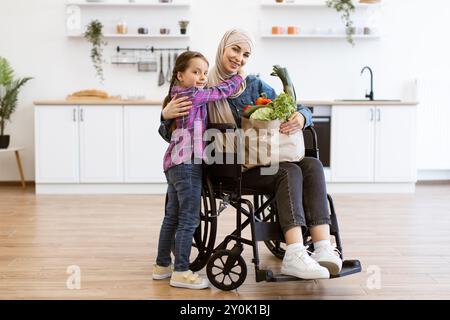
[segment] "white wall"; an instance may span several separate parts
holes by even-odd
[[[109,39],[109,44],[104,53],[108,60],[114,53],[115,45],[130,46],[189,46],[194,50],[202,51],[213,65],[217,45],[222,35],[228,28],[237,27],[249,30],[255,35],[256,49],[246,70],[250,73],[260,73],[263,78],[281,92],[281,86],[278,80],[269,76],[272,64],[282,64],[289,68],[300,99],[362,98],[369,83],[368,75],[360,76],[360,69],[367,64],[374,69],[376,98],[411,99],[413,79],[419,78],[421,104],[419,108],[419,169],[450,169],[449,134],[449,94],[450,82],[448,73],[450,69],[448,39],[450,4],[444,0],[421,1],[417,0],[386,0],[379,17],[380,27],[383,37],[379,40],[362,40],[352,47],[342,39],[293,39],[285,40],[261,39],[260,32],[266,26],[286,19],[286,24],[296,23],[301,28],[314,24],[340,26],[340,22],[336,13],[327,8],[289,11],[261,9],[259,0],[191,0],[191,7],[186,11],[178,8],[176,12],[160,11],[148,12],[148,22],[150,26],[168,25],[175,29],[177,18],[188,17],[191,21],[189,28],[191,40],[125,40]],[[105,65],[105,83],[101,86],[96,78],[89,56],[90,46],[82,39],[67,38],[65,27],[65,0],[1,0],[0,5],[0,56],[7,57],[19,76],[31,76],[35,77],[21,91],[18,109],[6,131],[12,135],[12,145],[24,145],[23,159],[27,180],[34,180],[34,147],[33,100],[62,99],[68,94],[81,89],[94,88],[105,90],[112,94],[144,94],[149,98],[163,99],[168,87],[157,87],[157,73],[138,73],[135,68]],[[18,176],[13,156],[0,155],[0,180],[17,180]],[[112,25],[125,15],[130,24],[133,15],[143,18],[143,11],[121,13],[114,16],[110,10],[108,24]]]

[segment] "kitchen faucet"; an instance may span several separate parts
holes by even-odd
[[[370,88],[371,86],[370,92],[371,93],[367,94],[367,90],[365,97],[370,99],[372,101],[374,100],[373,83],[373,72],[371,68],[367,66],[365,66],[361,71],[361,76],[365,70],[368,69],[370,73]]]

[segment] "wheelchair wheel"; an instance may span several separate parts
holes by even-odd
[[[280,259],[284,258],[286,247],[285,243],[277,240],[267,240],[269,241],[264,241],[264,243],[271,253],[276,257]],[[278,217],[276,213],[275,203],[271,203],[261,214],[260,219],[269,222],[278,222]],[[263,195],[258,196],[259,205],[261,205],[268,200],[268,196]]]
[[[247,268],[244,260],[240,254],[236,254],[231,250],[223,249],[225,250],[219,250],[211,256],[206,269],[208,278],[211,284],[221,290],[228,291],[238,288],[245,280],[247,275]]]
[[[207,263],[213,251],[214,247],[217,229],[216,202],[211,182],[207,176],[205,176],[202,191],[200,218],[200,223],[194,234],[191,256],[190,270],[195,271],[201,270]]]

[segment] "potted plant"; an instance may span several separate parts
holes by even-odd
[[[181,20],[180,22],[179,20],[180,32],[182,34],[186,34],[187,28],[188,24],[189,26],[189,21],[187,20]]]
[[[104,41],[102,32],[103,26],[101,22],[97,20],[93,20],[87,25],[87,29],[85,33],[84,32],[84,37],[91,43],[92,47],[90,56],[98,77],[103,84],[104,79],[103,72],[103,65],[102,67],[103,59],[102,57],[103,53],[103,46],[107,45],[107,42]]]
[[[8,61],[4,58],[0,56],[0,149],[6,149],[9,145],[10,140],[10,136],[4,134],[6,123],[14,112],[16,108],[19,91],[22,86],[28,81],[33,78],[30,77],[14,79],[14,72]]]
[[[341,13],[341,19],[344,21],[346,29],[347,40],[350,44],[354,45],[353,38],[353,34],[355,33],[355,29],[353,26],[353,22],[351,19],[351,12],[354,12],[355,8],[354,4],[353,4],[352,0],[327,0],[326,5],[331,8],[333,8],[339,13]]]

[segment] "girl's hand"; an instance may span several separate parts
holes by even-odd
[[[305,122],[305,118],[301,113],[297,112],[295,112],[290,118],[288,122],[282,123],[280,126],[280,133],[287,134],[293,134],[303,129]]]
[[[244,67],[240,67],[237,72],[238,76],[239,74],[245,81],[246,76],[245,72],[243,68]]]
[[[186,96],[177,99],[176,95],[175,95],[162,111],[162,116],[164,120],[167,120],[176,118],[182,116],[188,115],[189,114],[188,110],[192,108],[192,102],[188,100],[190,98]]]

